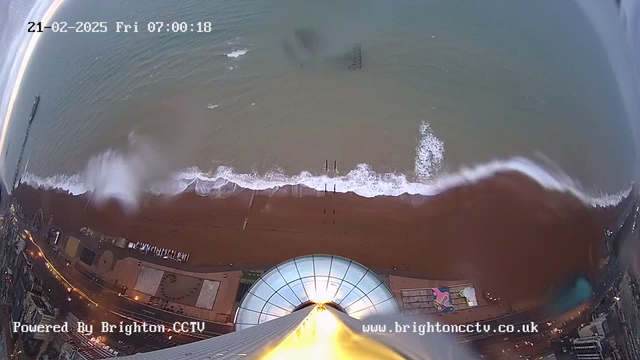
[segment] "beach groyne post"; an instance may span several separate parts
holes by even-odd
[[[351,63],[348,68],[351,70],[361,69],[362,67],[362,55],[361,44],[356,44],[352,49],[352,59]]]
[[[336,176],[337,174],[337,160],[334,160],[333,169],[333,174],[331,175]],[[330,171],[328,167],[328,160],[325,160],[325,171],[328,175]],[[327,192],[327,185],[325,182],[324,187],[324,193],[326,196]],[[335,181],[333,185],[334,189],[333,192],[335,195],[336,191],[336,186]]]

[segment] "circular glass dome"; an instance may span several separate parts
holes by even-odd
[[[263,275],[250,289],[243,299],[236,315],[236,330],[247,328],[284,316],[308,304],[315,303],[325,303],[336,307],[353,317],[358,319],[377,314],[393,314],[399,312],[399,307],[393,294],[384,282],[373,272],[357,262],[342,257],[327,255],[310,255],[289,260],[276,266]]]

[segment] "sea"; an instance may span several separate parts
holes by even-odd
[[[252,189],[269,189],[291,184],[367,196],[414,194],[432,195],[507,171],[522,172],[550,190],[569,191],[591,205],[614,204],[627,194],[636,176],[636,114],[625,75],[640,73],[611,54],[615,50],[580,3],[568,0],[507,1],[439,0],[266,1],[246,0],[138,0],[36,0],[24,13],[24,24],[17,22],[8,42],[17,50],[5,56],[2,69],[14,75],[18,63],[28,59],[9,121],[3,150],[3,179],[11,186],[35,95],[41,96],[20,167],[20,181],[33,186],[64,189],[76,194],[89,191],[133,205],[144,192],[176,194],[193,187],[201,195],[210,195],[229,183]],[[50,4],[57,6],[48,24],[75,26],[77,22],[106,22],[106,33],[55,32],[45,28],[31,54],[19,58],[30,38],[26,21],[39,21]],[[138,32],[119,32],[117,23],[137,25]],[[614,24],[630,19],[639,18],[614,14]],[[361,57],[361,67],[353,68],[354,52]],[[13,89],[4,88],[3,107]],[[612,12],[621,11],[615,1],[608,2]]]

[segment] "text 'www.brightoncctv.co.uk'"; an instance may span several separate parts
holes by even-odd
[[[538,333],[538,325],[532,322],[518,325],[502,324],[494,326],[490,324],[482,324],[478,322],[474,324],[462,324],[462,325],[434,323],[430,322],[420,323],[416,322],[405,324],[397,322],[393,324],[364,324],[361,330],[365,333],[415,333],[421,335],[432,333],[447,333],[462,334],[485,333],[493,333],[497,334],[504,333]]]

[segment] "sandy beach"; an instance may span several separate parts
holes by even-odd
[[[325,253],[345,256],[374,268],[398,269],[424,278],[445,280],[474,279],[480,287],[511,301],[520,301],[544,296],[555,281],[578,271],[594,276],[601,252],[603,230],[623,211],[628,199],[615,207],[593,209],[569,194],[547,191],[525,176],[515,173],[504,173],[472,185],[452,189],[434,197],[409,196],[365,198],[352,194],[306,192],[306,196],[287,196],[281,194],[302,193],[301,189],[284,188],[276,193],[240,190],[233,196],[222,198],[201,197],[191,191],[172,197],[146,196],[137,212],[128,214],[116,203],[97,205],[89,201],[90,194],[74,196],[59,191],[38,189],[22,185],[16,191],[25,212],[34,212],[39,208],[43,208],[45,223],[52,214],[53,224],[68,233],[74,233],[84,226],[112,235],[192,253],[189,265],[196,267],[235,264],[275,264],[292,257],[313,253]]]

